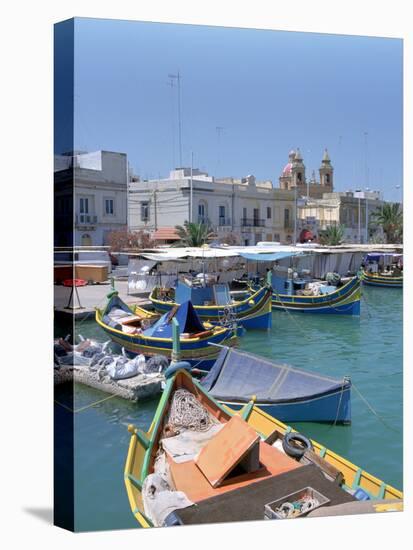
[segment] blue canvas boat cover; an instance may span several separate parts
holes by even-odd
[[[186,301],[175,309],[173,309],[165,314],[150,328],[144,331],[145,336],[164,338],[172,338],[172,322],[173,316],[178,320],[180,333],[196,333],[205,331],[205,328],[190,301]]]
[[[200,382],[203,386],[213,397],[222,401],[248,402],[254,394],[257,398],[257,403],[272,403],[295,402],[304,400],[335,391],[346,389],[351,386],[351,382],[347,380],[336,380],[328,377],[294,368],[284,364],[278,364],[262,357],[241,351],[224,347],[211,370]]]
[[[112,310],[117,309],[121,310],[131,315],[134,315],[133,311],[132,311],[126,303],[118,296],[117,292],[114,292],[114,293],[109,300],[103,312],[103,316],[108,315]]]
[[[240,256],[247,260],[256,261],[275,261],[294,256],[302,254],[302,251],[298,251],[294,252],[287,252],[265,253],[246,253],[240,252]]]
[[[374,262],[374,261],[378,262],[382,258],[398,258],[404,255],[396,253],[387,253],[379,252],[377,253],[369,253],[365,256],[364,261],[370,261]]]

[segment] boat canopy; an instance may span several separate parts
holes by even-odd
[[[290,251],[286,252],[264,253],[246,253],[244,252],[240,253],[240,256],[247,260],[254,261],[275,261],[294,256],[303,254],[303,251],[299,251],[293,252]]]
[[[211,370],[202,380],[201,384],[216,399],[227,402],[236,401],[249,401],[254,394],[257,399],[257,403],[288,402],[293,402],[340,390],[348,389],[351,383],[347,380],[336,380],[328,377],[294,368],[284,364],[278,364],[264,358],[241,351],[224,347]]]
[[[376,262],[380,261],[381,258],[385,259],[394,258],[398,258],[396,259],[403,257],[403,254],[395,253],[388,253],[378,252],[376,253],[370,253],[365,256],[365,261]]]
[[[174,316],[178,320],[180,334],[185,333],[196,333],[205,331],[205,328],[190,301],[186,301],[175,309],[166,313],[151,327],[144,331],[144,335],[148,336],[162,338],[172,338],[172,320]]]

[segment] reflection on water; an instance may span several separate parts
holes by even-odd
[[[364,288],[361,317],[310,315],[291,314],[277,311],[273,313],[273,329],[269,332],[248,332],[240,342],[242,348],[289,364],[335,377],[350,376],[354,385],[379,416],[372,413],[365,402],[353,388],[352,395],[352,426],[336,426],[308,423],[297,424],[293,426],[354,462],[373,474],[398,488],[402,488],[402,309],[402,292],[396,289]],[[123,471],[129,439],[127,425],[131,422],[146,430],[150,425],[158,400],[135,404],[114,397],[75,414],[75,482],[76,530],[135,528],[139,527],[130,510],[123,480]],[[75,409],[90,405],[107,396],[99,391],[77,385],[75,391]],[[91,318],[76,327],[77,333],[103,341],[108,339]],[[65,391],[62,387],[57,398],[64,403]]]

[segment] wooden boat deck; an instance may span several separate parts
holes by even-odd
[[[247,473],[236,476],[227,478],[217,487],[213,487],[208,480],[203,474],[194,461],[177,463],[169,458],[170,472],[176,489],[185,492],[189,499],[196,502],[238,489],[242,487],[247,487],[254,483],[303,467],[302,465],[275,448],[262,441],[259,443],[259,459],[262,467],[257,472]]]
[[[329,506],[355,502],[355,498],[335,484],[327,480],[315,465],[306,465],[286,472],[276,476],[271,476],[252,484],[205,499],[193,506],[175,511],[175,515],[182,524],[199,524],[238,521],[264,520],[264,508],[266,504],[309,486],[317,490],[330,500]]]

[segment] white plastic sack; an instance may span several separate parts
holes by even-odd
[[[116,358],[113,362],[106,366],[106,370],[109,376],[114,380],[118,380],[123,379],[130,378],[139,374],[144,367],[145,363],[145,357],[142,355],[141,355],[129,360],[124,357],[120,357]]]
[[[193,504],[182,491],[175,491],[171,490],[168,484],[160,475],[155,473],[147,476],[143,484],[142,493],[145,515],[151,520],[154,525],[158,527],[162,526],[167,516],[175,510],[185,508]]]

